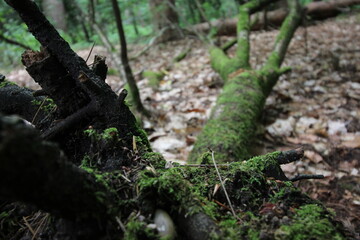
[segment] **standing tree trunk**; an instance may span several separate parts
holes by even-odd
[[[129,11],[130,17],[131,15],[131,20],[133,27],[134,31],[137,37],[139,34],[137,19],[137,16],[136,18],[135,13],[133,9],[133,7],[131,4]]]
[[[66,15],[63,0],[42,0],[42,8],[44,9],[45,15],[49,17],[49,19],[53,20],[54,26],[58,29],[65,31],[66,29]]]
[[[124,31],[122,22],[120,9],[118,5],[117,0],[111,0],[115,18],[121,47],[121,53],[120,55],[126,81],[128,83],[131,94],[132,100],[136,110],[140,113],[148,117],[150,117],[150,113],[145,109],[142,103],[137,85],[129,63],[127,52],[127,45]]]
[[[157,43],[169,41],[177,39],[181,36],[179,31],[178,20],[179,22],[178,15],[175,8],[175,0],[149,0],[150,12],[151,10],[154,29],[157,32],[161,32],[161,36],[157,38]]]

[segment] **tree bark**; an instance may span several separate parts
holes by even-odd
[[[95,130],[102,131],[108,128],[125,129],[129,132],[119,131],[119,136],[126,147],[131,149],[133,144],[133,136],[139,137],[142,141],[144,147],[148,148],[149,144],[143,131],[139,129],[135,118],[123,101],[119,102],[118,96],[114,93],[108,85],[88,67],[85,61],[79,57],[61,37],[51,24],[47,21],[33,1],[26,1],[19,3],[18,1],[6,0],[8,4],[18,11],[21,17],[28,26],[30,30],[50,55],[54,57],[59,64],[55,63],[50,65],[52,69],[47,68],[48,71],[42,71],[42,77],[46,81],[39,81],[43,88],[50,98],[55,100],[59,103],[57,99],[61,99],[59,92],[63,92],[63,97],[68,93],[72,93],[74,86],[78,87],[77,93],[70,97],[71,101],[62,98],[67,104],[60,103],[59,110],[63,106],[68,110],[69,114],[61,115],[61,120],[53,121],[50,127],[41,129],[43,137],[57,141],[61,144],[67,144],[72,143],[74,138],[71,134],[78,134],[83,135],[82,131],[89,125]],[[103,167],[119,165],[126,158],[122,152],[114,153],[106,160],[113,159],[108,163],[102,162]],[[42,65],[41,61],[44,59],[45,53],[33,53],[31,61],[25,61],[28,70],[30,65]],[[80,158],[85,154],[87,143],[81,144],[82,140],[78,140],[82,150],[74,149],[66,154],[70,157]],[[57,68],[64,69],[69,73],[64,80],[64,74],[50,75],[56,73],[61,73],[61,71],[52,71]],[[116,160],[116,164],[110,162]],[[115,157],[118,156],[117,161]]]
[[[342,8],[346,8],[358,4],[360,4],[360,0],[334,0],[330,1],[312,2],[306,6],[305,10],[305,14],[313,20],[322,20],[328,18],[334,17],[341,13],[342,13]],[[234,18],[230,18],[223,20],[216,20],[211,22],[211,26],[216,29],[216,33],[218,36],[225,35],[236,35],[237,17]],[[288,13],[287,9],[280,9],[268,12],[267,13],[267,25],[276,27],[280,26],[286,17]],[[264,19],[263,13],[257,13],[251,16],[251,22],[253,23],[251,26],[251,30],[259,30],[263,29],[265,24]],[[190,31],[201,33],[208,33],[210,30],[208,23],[200,23],[190,28]]]

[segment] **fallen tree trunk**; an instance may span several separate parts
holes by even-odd
[[[301,8],[297,5],[291,4],[292,7],[287,18],[284,22],[276,39],[274,49],[268,59],[266,64],[259,70],[255,70],[251,69],[249,61],[250,47],[249,38],[250,30],[250,15],[254,8],[258,7],[255,0],[240,7],[239,14],[236,56],[231,60],[220,48],[214,47],[210,50],[211,60],[212,67],[218,72],[225,81],[225,84],[222,92],[218,98],[211,115],[203,130],[200,134],[189,157],[189,161],[194,162],[202,161],[200,157],[209,148],[215,151],[217,161],[222,162],[237,161],[249,158],[250,154],[248,149],[251,145],[266,98],[275,84],[281,74],[289,69],[280,69],[289,43],[301,19]],[[263,1],[257,1],[258,4]]]
[[[280,165],[301,159],[303,152],[299,150],[287,152],[276,152],[243,161],[218,166],[213,152],[202,155],[203,165],[182,166],[166,163],[162,156],[151,151],[145,133],[135,124],[135,118],[124,103],[125,93],[118,96],[107,86],[102,77],[96,75],[97,70],[88,68],[83,60],[78,57],[41,14],[32,0],[6,0],[20,15],[29,26],[30,30],[47,50],[25,55],[32,59],[24,62],[28,69],[39,63],[41,71],[32,72],[46,94],[56,102],[56,110],[50,113],[49,125],[36,124],[43,139],[38,136],[34,129],[12,120],[0,118],[0,216],[1,226],[12,226],[10,230],[0,232],[0,238],[11,239],[20,231],[13,223],[19,221],[19,214],[4,201],[22,201],[26,204],[32,204],[52,214],[52,219],[41,228],[22,219],[29,230],[23,237],[36,238],[41,234],[53,239],[156,239],[164,238],[171,239],[299,239],[328,239],[332,237],[339,239],[343,237],[341,227],[333,221],[332,215],[318,202],[301,193],[282,172]],[[256,73],[249,71],[248,56],[248,34],[247,27],[250,12],[247,7],[255,9],[271,1],[265,0],[253,0],[242,9],[245,18],[238,22],[240,31],[238,42],[243,48],[238,51],[239,55],[235,63],[223,57],[224,64],[232,63],[232,71],[243,65],[248,71],[244,73],[237,72],[234,76],[227,68],[219,68],[223,77],[229,76],[228,83],[246,80],[250,88],[261,83],[251,85],[250,80],[259,78]],[[263,68],[266,83],[263,87],[264,95],[268,94],[276,76],[282,72],[280,65],[293,31],[296,27],[297,16],[294,11],[290,16],[282,36],[277,39],[276,46],[267,66]],[[71,92],[70,85],[78,89],[72,101],[79,103],[72,106],[57,93],[67,90]],[[62,89],[58,89],[64,75],[52,68],[46,68],[48,59],[53,59],[57,70],[64,69],[70,73]],[[11,99],[11,83],[0,84],[0,101]],[[34,96],[24,91],[26,98],[22,100],[29,106]],[[18,108],[18,114],[31,118],[35,108],[27,114],[21,113],[26,109]],[[48,139],[58,143],[67,156],[63,156],[56,145],[43,140]],[[252,106],[244,105],[244,112],[252,112]],[[0,112],[4,109],[7,102],[0,102]],[[48,71],[56,72],[50,79]],[[256,96],[250,91],[249,97]]]
[[[360,4],[360,0],[334,0],[330,1],[312,2],[306,5],[305,11],[305,15],[310,17],[311,20],[322,20],[328,18],[334,17],[342,13],[344,8],[350,7],[354,5]],[[251,30],[260,30],[265,28],[265,24],[272,26],[276,27],[280,26],[286,17],[288,13],[288,9],[280,9],[265,13],[267,14],[264,18],[264,12],[253,14],[251,17],[251,22],[253,23],[251,26]],[[211,27],[216,30],[216,35],[220,36],[225,35],[236,35],[237,17],[233,18],[225,19],[219,19],[211,22]],[[208,23],[200,23],[190,28],[190,31],[206,34],[210,32],[210,28]],[[268,21],[265,23],[265,18]]]

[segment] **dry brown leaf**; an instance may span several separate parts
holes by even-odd
[[[360,135],[347,135],[347,138],[343,138],[341,142],[340,147],[351,148],[360,148]]]
[[[322,156],[317,153],[313,151],[306,150],[304,153],[304,156],[311,160],[313,162],[317,164],[321,162],[322,160],[323,162],[323,160]]]

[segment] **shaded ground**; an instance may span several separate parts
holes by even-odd
[[[264,127],[259,129],[259,140],[253,153],[260,154],[277,150],[288,150],[302,145],[306,148],[304,161],[285,166],[284,170],[290,177],[299,173],[322,174],[326,176],[325,180],[304,181],[297,184],[314,198],[321,200],[328,207],[334,209],[338,217],[351,232],[360,232],[360,63],[360,14],[331,20],[312,26],[298,29],[291,45],[284,64],[293,67],[293,71],[281,79],[268,99],[263,117]],[[131,63],[137,78],[145,106],[151,109],[155,117],[150,121],[144,119],[144,125],[147,130],[154,150],[161,152],[168,160],[185,161],[188,153],[207,118],[221,88],[221,78],[210,68],[208,51],[198,40],[188,39],[154,47]],[[252,38],[252,64],[259,67],[272,47],[273,40],[278,31],[253,33]],[[148,79],[142,77],[142,70],[163,71],[166,75],[157,88],[148,87]],[[9,73],[8,78],[25,86],[36,88],[24,70]],[[181,63],[171,64],[172,59],[190,45],[193,49]],[[108,83],[116,90],[121,89],[123,83],[114,75],[108,77]],[[134,55],[141,50],[143,46],[133,46],[129,55]],[[96,47],[92,53],[106,55],[102,47]],[[89,50],[79,52],[83,57],[87,57]]]

